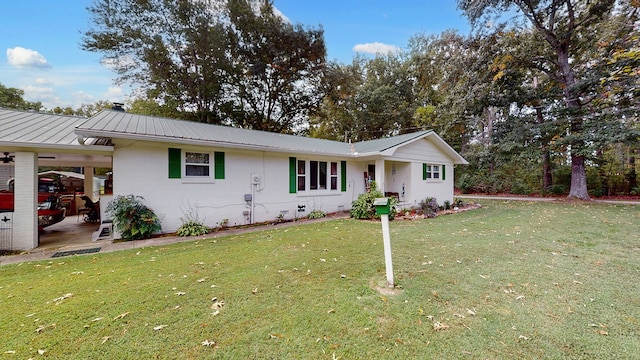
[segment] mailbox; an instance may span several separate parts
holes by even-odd
[[[373,205],[375,206],[376,211],[376,215],[389,215],[390,213],[390,209],[389,198],[375,198],[374,201]]]

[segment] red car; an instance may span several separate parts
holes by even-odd
[[[66,209],[61,204],[61,198],[59,193],[38,192],[38,230],[41,231],[46,227],[62,221],[66,215]],[[14,193],[11,191],[0,191],[0,211],[14,211]]]

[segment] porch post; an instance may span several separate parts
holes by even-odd
[[[386,190],[385,191],[386,186],[385,171],[385,160],[383,159],[377,159],[375,162],[375,176],[376,182],[380,191],[384,194]]]
[[[37,172],[38,168],[37,161],[37,153],[29,152],[15,152],[14,208],[13,227],[13,250],[28,250],[36,248],[38,244],[37,188]]]
[[[94,168],[92,167],[84,167],[84,194],[89,197],[92,201],[96,201],[97,197],[95,196],[93,180],[94,180]]]

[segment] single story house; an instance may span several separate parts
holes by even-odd
[[[133,194],[144,197],[144,202],[160,216],[163,232],[174,232],[182,223],[181,217],[196,216],[210,227],[223,223],[235,225],[301,217],[313,210],[332,212],[350,209],[352,201],[365,192],[373,179],[381,191],[397,197],[401,207],[411,207],[428,197],[435,197],[440,204],[453,200],[454,166],[468,163],[433,131],[422,131],[381,139],[350,144],[342,142],[273,133],[105,110],[90,118],[68,122],[74,137],[73,146],[78,152],[110,157],[113,176],[113,196]],[[3,150],[8,144],[0,140],[0,151],[16,151],[16,191],[34,192],[31,182],[21,189],[20,172],[37,173],[37,158],[40,150],[36,147],[22,148],[13,144],[10,150]],[[7,113],[19,113],[35,117],[39,114],[0,109],[0,129],[5,128],[4,119]],[[21,156],[28,163],[22,171],[20,160]],[[73,166],[86,166],[80,162]]]

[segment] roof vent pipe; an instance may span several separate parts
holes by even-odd
[[[111,110],[125,112],[124,105],[124,103],[122,103],[114,102],[112,107]]]

